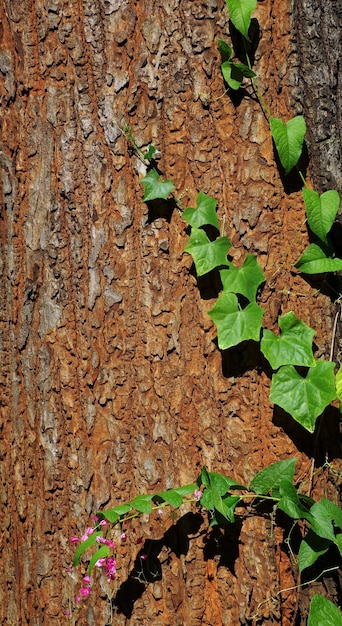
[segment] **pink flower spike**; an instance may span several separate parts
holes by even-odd
[[[77,543],[79,540],[80,539],[76,536],[72,536],[71,538],[70,536],[70,541],[73,543]]]
[[[91,591],[89,587],[84,587],[80,589],[80,594],[84,597],[88,597],[90,595]]]
[[[202,495],[202,491],[200,490],[195,490],[193,496],[194,494],[194,498],[198,501],[199,501]]]
[[[91,583],[91,580],[89,576],[87,575],[83,577],[84,582],[87,583]]]
[[[103,519],[103,520],[100,521],[100,526],[102,526],[102,527],[106,525],[107,523],[107,521]]]

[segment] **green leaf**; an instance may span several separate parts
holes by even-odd
[[[180,496],[184,497],[186,495],[193,494],[196,489],[198,489],[198,485],[196,484],[190,484],[175,488],[173,491],[177,492]]]
[[[273,464],[260,471],[252,480],[250,484],[249,489],[259,495],[266,495],[271,491],[279,487],[282,482],[285,481],[293,482],[295,469],[296,458],[281,461]]]
[[[286,480],[281,482],[279,488],[279,494],[281,497],[278,508],[287,514],[290,518],[295,519],[306,519],[311,523],[312,519],[313,519],[309,511],[309,508],[302,503],[300,499],[296,489],[290,481]],[[275,489],[273,489],[271,494],[275,495]]]
[[[210,488],[210,477],[206,467],[204,466],[203,465],[201,473],[198,478],[197,481],[198,488],[199,487],[201,487],[202,483],[206,488]]]
[[[307,626],[342,626],[342,614],[338,607],[336,606],[326,598],[319,594],[316,594],[311,600]]]
[[[316,191],[303,187],[302,192],[306,209],[308,224],[311,230],[324,244],[328,245],[327,235],[331,229],[340,205],[340,198],[338,192],[335,190],[330,190],[325,192],[320,196]]]
[[[170,193],[174,188],[172,181],[160,181],[160,176],[156,170],[157,169],[151,169],[141,181],[144,187],[144,192],[143,201],[147,202],[156,199],[167,199]]]
[[[342,529],[342,509],[330,500],[325,498],[321,498],[320,503],[320,505],[324,507],[327,512],[329,513],[330,519],[334,522],[335,526],[341,529]]]
[[[111,552],[110,548],[106,545],[102,545],[94,554],[91,559],[88,568],[88,575],[90,576],[94,567],[98,560],[105,557],[110,556]]]
[[[306,131],[306,126],[304,118],[302,116],[298,116],[291,119],[285,124],[279,119],[271,117],[269,119],[271,132],[280,161],[287,175],[297,163],[301,155]]]
[[[221,474],[217,473],[209,472],[208,474],[210,482],[210,487],[215,489],[221,497],[225,494],[232,488],[238,488],[245,489],[245,487],[239,483],[232,479]]]
[[[301,542],[298,555],[298,561],[299,571],[301,572],[305,569],[313,565],[321,555],[325,554],[328,551],[332,544],[329,540],[317,536],[311,529],[306,536]]]
[[[281,330],[281,336],[277,336],[272,332],[268,330],[264,330],[261,342],[261,351],[269,362],[273,370],[277,370],[281,366],[291,364],[297,366],[314,366],[315,362],[312,350],[312,344],[313,338],[316,332],[295,316],[295,314],[291,311],[279,318],[278,322]]]
[[[339,398],[341,409],[342,407],[342,365],[341,365],[336,375],[335,380],[336,389],[337,395],[338,400]]]
[[[334,363],[325,361],[317,361],[316,366],[309,369],[306,377],[302,377],[292,365],[282,366],[272,377],[272,382],[270,396],[270,401],[278,405],[286,411],[309,432],[314,432],[315,424],[317,418],[336,396],[334,381]]]
[[[107,510],[102,510],[101,513],[104,517],[106,519],[112,523],[116,523],[116,522],[121,516],[125,515],[129,512],[131,511],[131,506],[128,504],[123,504]]]
[[[340,554],[342,557],[342,533],[338,533],[335,538],[335,543],[337,546]]]
[[[306,249],[298,261],[295,265],[302,273],[311,274],[315,274],[329,272],[333,272],[342,270],[342,259],[334,257],[332,252],[326,246],[313,243]]]
[[[174,507],[177,508],[183,503],[183,497],[175,490],[166,490],[168,491],[159,492],[156,495],[169,504]],[[194,487],[193,491],[197,488],[195,487]]]
[[[251,16],[257,5],[257,0],[226,0],[227,8],[228,6],[229,16],[231,21],[235,27],[243,36],[247,41],[251,41],[250,40],[248,33],[251,21]]]
[[[240,343],[246,340],[250,340],[259,341],[262,319],[264,314],[264,310],[254,303],[248,304],[246,308],[242,309],[239,306],[238,299],[235,294],[223,292],[213,307],[208,313],[209,317],[213,320],[217,327],[218,337],[218,344],[220,349],[227,349]]]
[[[242,82],[245,77],[250,78],[257,76],[253,71],[249,69],[246,65],[238,63],[234,63],[230,61],[226,61],[221,65],[221,69],[224,79],[230,88],[234,90],[238,90]]]
[[[231,59],[233,52],[233,51],[230,45],[223,40],[219,38],[217,38],[218,45],[218,49],[221,56],[221,62],[223,63],[226,61]]]
[[[152,144],[150,145],[149,145],[145,153],[144,152],[144,157],[148,162],[152,161],[157,151],[157,149]]]
[[[209,272],[213,269],[224,265],[228,265],[227,254],[231,246],[231,244],[227,237],[220,237],[211,243],[204,230],[193,228],[187,245],[184,251],[192,255],[196,269],[197,275],[201,276]]]
[[[93,532],[85,541],[81,542],[81,543],[77,549],[74,556],[73,567],[75,567],[79,564],[80,558],[87,549],[97,543],[96,541],[97,537],[103,536],[103,532],[101,531],[97,531],[99,532]]]
[[[225,510],[225,515],[228,520],[232,523],[234,523],[235,522],[235,518],[234,513],[236,506],[238,506],[241,500],[240,496],[227,495],[223,496],[222,500]]]
[[[228,293],[238,293],[245,296],[251,301],[255,301],[258,288],[265,280],[264,274],[254,255],[248,254],[242,266],[238,268],[231,263],[229,263],[229,270],[220,270],[220,275],[223,286],[223,290]]]
[[[199,228],[204,225],[210,224],[219,230],[219,223],[216,212],[217,201],[201,191],[196,198],[197,208],[188,208],[184,210],[182,216],[192,227]]]
[[[335,535],[331,516],[329,512],[320,502],[316,502],[310,509],[310,513],[313,517],[311,524],[311,528],[317,535],[321,537],[329,540],[333,542],[335,541]]]
[[[152,506],[151,501],[153,497],[153,495],[139,495],[135,498],[129,503],[132,508],[139,512],[144,513],[150,514],[152,510]]]

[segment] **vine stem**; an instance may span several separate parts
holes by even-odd
[[[260,607],[269,602],[276,599],[280,595],[286,592],[298,589],[311,584],[315,582],[321,578],[325,574],[339,569],[339,566],[334,566],[334,567],[323,570],[319,575],[312,579],[306,582],[302,583],[286,588],[280,590],[274,595],[264,600],[257,605],[256,612],[252,615],[250,619],[254,620],[259,618],[259,611]]]

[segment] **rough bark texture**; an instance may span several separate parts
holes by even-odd
[[[140,147],[153,143],[160,151],[159,168],[179,191],[188,190],[182,201],[192,207],[200,189],[219,199],[218,211],[238,262],[247,251],[256,253],[268,279],[261,300],[266,309],[265,324],[274,329],[278,315],[292,310],[316,330],[317,356],[328,357],[332,336],[331,301],[290,270],[307,243],[303,207],[296,180],[285,190],[278,172],[267,124],[256,100],[247,95],[239,101],[224,96],[215,36],[228,37],[228,20],[224,0],[140,0],[12,0],[1,5],[2,146],[0,155],[2,183],[1,243],[1,360],[2,550],[0,623],[36,626],[62,623],[69,599],[79,587],[67,573],[73,554],[68,537],[81,532],[98,508],[127,500],[135,495],[194,481],[202,464],[246,482],[265,465],[290,456],[298,456],[298,476],[315,496],[335,497],[333,473],[320,467],[310,479],[312,454],[320,464],[339,455],[337,420],[333,410],[322,420],[319,438],[311,437],[268,403],[269,379],[256,350],[242,347],[223,356],[215,343],[215,330],[206,313],[213,303],[214,290],[204,282],[201,296],[184,250],[187,238],[185,225],[178,212],[148,207],[141,201],[143,164],[131,152],[119,129],[128,121]],[[253,614],[265,625],[294,623],[298,601],[296,590],[279,594],[273,602],[262,602],[298,581],[279,526],[274,532],[264,516],[242,519],[228,536],[206,535],[204,521],[180,515],[174,529],[172,518],[153,524],[156,569],[162,561],[162,578],[146,587],[128,577],[140,548],[134,539],[147,531],[138,521],[121,552],[115,624],[194,625],[251,624]],[[264,0],[255,11],[262,36],[255,56],[261,87],[274,115],[288,120],[301,106],[297,87],[298,61],[295,51],[290,1]],[[111,619],[104,594],[78,613],[76,624],[97,626]],[[297,622],[305,624],[305,611]]]

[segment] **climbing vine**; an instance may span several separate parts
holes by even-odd
[[[265,311],[258,303],[265,277],[256,256],[247,253],[244,263],[238,268],[228,254],[232,244],[226,236],[220,235],[220,224],[216,212],[217,200],[202,192],[198,194],[195,207],[184,208],[175,195],[175,188],[172,180],[164,180],[153,164],[157,150],[153,145],[143,152],[134,139],[130,128],[127,124],[121,131],[147,167],[147,173],[142,180],[144,202],[173,198],[191,232],[184,252],[191,255],[198,278],[218,271],[221,282],[221,292],[208,314],[216,326],[219,349],[226,350],[250,340],[257,343],[272,372],[270,401],[283,409],[308,432],[314,432],[317,419],[331,402],[342,398],[342,372],[334,373],[335,365],[331,360],[315,359],[312,346],[315,331],[290,311],[278,319],[279,335],[262,326]],[[342,552],[342,510],[327,497],[316,501],[302,492],[302,485],[294,483],[296,459],[287,459],[266,467],[256,475],[248,485],[239,484],[233,477],[211,472],[204,467],[194,483],[151,494],[139,495],[131,501],[99,512],[81,538],[75,536],[70,539],[77,545],[73,568],[83,563],[88,550],[92,550],[83,584],[76,598],[77,603],[90,594],[92,578],[104,573],[108,584],[115,579],[120,565],[117,554],[118,546],[127,542],[130,522],[144,514],[161,518],[167,508],[176,509],[186,505],[202,515],[207,514],[209,527],[226,527],[235,523],[235,516],[256,515],[262,505],[272,520],[280,511],[292,522],[289,543],[295,526],[301,534],[296,561],[300,573],[314,565],[324,555],[328,556],[331,566],[320,574],[338,569]],[[341,201],[336,190],[329,190],[320,195],[308,186],[298,165],[303,150],[306,127],[304,118],[299,115],[285,122],[272,116],[260,92],[249,54],[251,43],[250,27],[257,0],[226,0],[231,22],[242,38],[244,54],[242,61],[235,61],[233,48],[225,41],[218,39],[218,49],[221,56],[221,70],[227,89],[237,91],[245,80],[250,80],[269,126],[282,173],[286,178],[296,167],[303,182],[302,192],[308,228],[315,241],[309,245],[294,266],[303,274],[333,273],[342,269],[342,259],[336,255],[330,234]],[[342,615],[334,605],[321,595],[315,595],[311,603],[308,626],[317,626],[322,623],[342,626]],[[135,563],[134,576],[145,584],[159,576],[146,543],[142,544]]]

